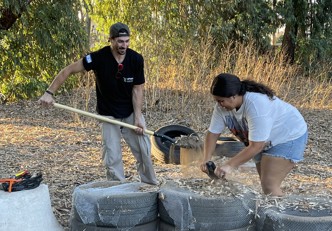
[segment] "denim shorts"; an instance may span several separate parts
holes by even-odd
[[[300,162],[304,159],[303,155],[305,150],[308,138],[308,132],[305,133],[305,134],[298,138],[294,140],[288,141],[288,142],[276,145],[267,150],[265,150],[253,157],[253,159],[255,163],[259,163],[260,162],[263,155],[265,155],[279,158],[283,158],[289,160],[294,163]]]

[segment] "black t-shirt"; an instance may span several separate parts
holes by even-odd
[[[102,115],[111,116],[118,118],[126,118],[133,112],[132,95],[132,89],[134,85],[139,85],[145,83],[144,72],[144,61],[142,55],[129,48],[127,49],[125,58],[122,64],[123,68],[118,74],[118,64],[112,54],[110,46],[107,46],[97,51],[89,54],[83,58],[83,62],[84,68],[88,71],[93,70],[95,74],[96,78],[97,112]]]

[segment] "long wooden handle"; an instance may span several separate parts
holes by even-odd
[[[58,103],[54,103],[54,106],[58,108],[64,109],[70,111],[83,115],[100,120],[101,121],[107,122],[118,125],[135,130],[136,129],[139,127],[133,125],[116,120],[108,118],[104,116],[99,115],[88,112],[78,109],[64,105]],[[151,135],[155,135],[156,134],[152,131],[146,129],[143,131],[147,134]]]

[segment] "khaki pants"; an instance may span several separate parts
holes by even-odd
[[[140,176],[142,182],[150,184],[158,184],[155,174],[151,158],[151,145],[149,137],[146,134],[142,135],[138,135],[133,129],[122,127],[106,122],[102,122],[102,157],[104,164],[106,168],[106,175],[108,180],[118,180],[123,181],[125,180],[123,163],[122,159],[121,140],[122,136],[129,147],[137,162],[136,161],[137,170]],[[122,122],[130,124],[134,124],[134,118],[133,113],[129,117],[122,119],[116,119]],[[112,116],[108,118],[114,119]]]

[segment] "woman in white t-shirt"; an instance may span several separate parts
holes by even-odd
[[[231,74],[223,73],[215,77],[210,89],[211,93],[216,101],[209,129],[205,137],[204,152],[204,159],[200,167],[203,172],[208,172],[206,162],[210,160],[215,149],[218,138],[226,127],[242,142],[247,146],[235,156],[215,169],[215,174],[219,177],[224,177],[234,169],[253,158],[261,181],[262,190],[265,194],[277,196],[282,196],[281,183],[297,162],[303,160],[303,154],[306,146],[308,135],[306,122],[298,110],[293,106],[275,96],[274,92],[268,86],[249,80],[245,80],[241,81],[237,76]]]

